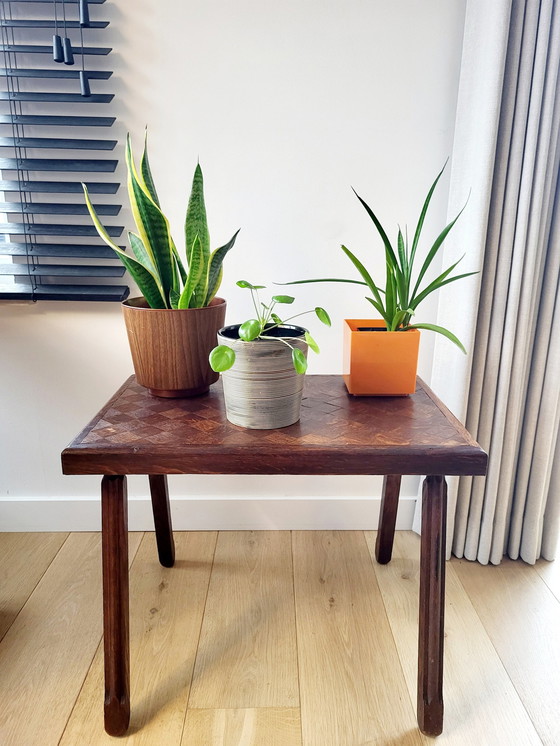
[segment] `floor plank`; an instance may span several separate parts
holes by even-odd
[[[293,534],[294,568],[303,741],[304,746],[363,746],[422,743],[412,706],[363,533],[359,531],[298,532]]]
[[[213,709],[299,706],[290,533],[285,531],[227,531],[219,534],[189,704],[192,709]]]
[[[74,533],[67,539],[0,644],[0,699],[2,703],[2,717],[0,723],[0,742],[4,746],[54,746],[59,740],[102,635],[101,550],[100,533]],[[132,536],[130,541],[131,551],[135,550],[136,539]]]
[[[455,562],[447,562],[446,583],[445,655],[444,670],[444,733],[436,739],[438,746],[462,746],[466,744],[507,744],[511,746],[538,746],[541,741],[495,649],[455,571]],[[374,561],[375,532],[365,532],[369,548],[411,697],[416,699],[417,675],[419,568],[420,538],[411,532],[396,532],[393,557],[388,565],[379,565]]]
[[[4,636],[37,584],[68,537],[68,533],[0,533],[0,640]]]
[[[541,559],[533,566],[555,596],[560,603],[560,559],[553,561],[548,561]]]
[[[454,566],[508,673],[545,746],[558,746],[560,742],[560,718],[559,714],[560,686],[560,604],[532,566],[519,561],[514,562],[505,558],[499,566],[483,566],[475,562],[457,561]]]
[[[188,710],[183,740],[181,746],[301,746],[301,726],[298,708],[260,708],[262,709]]]
[[[217,536],[215,532],[183,532],[175,534],[176,560],[174,568],[164,568],[159,564],[153,534],[146,534],[133,563],[130,574],[131,718],[130,735],[119,739],[119,744],[179,746],[185,717],[190,686]],[[116,740],[104,733],[102,704],[103,684],[103,651],[100,645],[61,742],[61,746],[115,746]]]

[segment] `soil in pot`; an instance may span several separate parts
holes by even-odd
[[[282,337],[289,339],[290,345],[299,348],[306,356],[308,347],[304,339],[305,329],[298,326],[286,325],[272,329],[266,333],[277,339],[260,339],[249,342],[241,341],[238,336],[239,324],[222,328],[218,334],[218,343],[232,348],[236,354],[236,361],[232,368],[222,374],[227,419],[234,424],[251,429],[274,429],[291,425],[299,420],[304,376],[296,373],[293,366],[291,348],[277,338]]]

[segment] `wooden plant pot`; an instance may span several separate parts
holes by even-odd
[[[189,309],[150,309],[143,297],[126,300],[122,306],[137,382],[148,389],[155,396],[173,398],[196,396],[207,392],[210,385],[218,380],[218,374],[211,370],[208,360],[209,353],[215,345],[216,334],[225,321],[226,301],[221,298],[214,298],[208,307]]]
[[[291,349],[280,340],[266,340],[260,339],[250,342],[241,341],[238,336],[239,324],[222,328],[218,334],[218,343],[232,348],[236,354],[236,360],[232,368],[222,374],[227,419],[233,424],[252,429],[272,429],[285,427],[293,424],[299,420],[304,376],[295,372],[292,361]],[[305,329],[297,326],[285,325],[270,331],[273,335],[289,338],[290,344],[298,348],[307,356],[308,346],[304,339]]]
[[[390,332],[386,331],[384,321],[367,319],[348,319],[344,321],[343,370],[343,377],[349,393],[354,395],[385,396],[399,396],[411,394],[415,392],[420,333],[418,329]],[[383,331],[359,331],[364,327],[383,329]]]

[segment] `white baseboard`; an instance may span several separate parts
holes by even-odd
[[[206,496],[200,499],[175,497],[171,501],[172,518],[174,530],[329,530],[372,530],[377,528],[381,498],[326,498],[238,499],[210,498]],[[101,526],[100,515],[100,500],[91,498],[43,499],[19,497],[0,500],[0,532],[83,531],[99,531]],[[135,531],[153,531],[153,520],[149,498],[131,498],[129,500],[129,529]],[[398,530],[411,530],[417,497],[400,497],[397,525]]]

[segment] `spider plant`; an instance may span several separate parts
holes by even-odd
[[[126,143],[126,157],[128,194],[137,232],[127,231],[132,255],[124,251],[112,241],[102,224],[93,206],[86,185],[82,184],[88,210],[99,235],[115,252],[133,278],[151,308],[162,309],[176,309],[199,308],[208,306],[218,291],[223,273],[222,264],[224,257],[233,246],[239,231],[235,233],[228,243],[211,252],[203,189],[203,176],[200,164],[196,165],[185,221],[186,267],[178,252],[170,232],[169,222],[162,211],[149,165],[146,134],[139,170],[135,165],[129,134]]]
[[[475,272],[451,275],[463,257],[462,257],[431,281],[425,281],[426,274],[443,243],[464,209],[442,230],[428,251],[416,275],[414,270],[418,259],[417,251],[425,219],[433,193],[446,166],[444,166],[429,189],[420,214],[411,245],[408,239],[408,232],[398,229],[396,248],[391,242],[385,230],[377,217],[365,201],[353,190],[356,196],[367,212],[384,244],[386,277],[384,289],[375,282],[365,266],[356,255],[345,246],[341,246],[342,250],[355,267],[362,279],[358,280],[352,279],[329,278],[302,280],[284,284],[302,284],[316,282],[342,282],[362,285],[367,287],[371,295],[365,296],[385,322],[388,331],[405,331],[412,328],[430,330],[445,336],[466,353],[464,346],[452,332],[443,327],[427,323],[410,323],[418,307],[425,298],[435,291],[450,283],[477,273]]]
[[[321,307],[295,314],[283,320],[278,315],[275,310],[279,304],[290,305],[296,300],[293,296],[285,295],[274,295],[268,305],[260,300],[258,291],[266,288],[261,285],[254,285],[245,280],[240,280],[235,284],[242,288],[250,290],[253,306],[255,310],[256,317],[243,322],[239,327],[239,339],[246,342],[251,342],[259,339],[279,341],[292,350],[292,363],[297,374],[304,374],[307,368],[307,360],[302,351],[290,343],[290,337],[284,337],[270,334],[271,331],[302,315],[314,312],[319,320],[327,326],[331,326],[331,321],[327,312]],[[234,365],[236,357],[233,349],[225,345],[219,345],[212,350],[209,357],[210,367],[217,372],[223,372],[230,369]],[[320,350],[316,342],[308,331],[304,329],[304,338],[310,349],[318,354]]]

